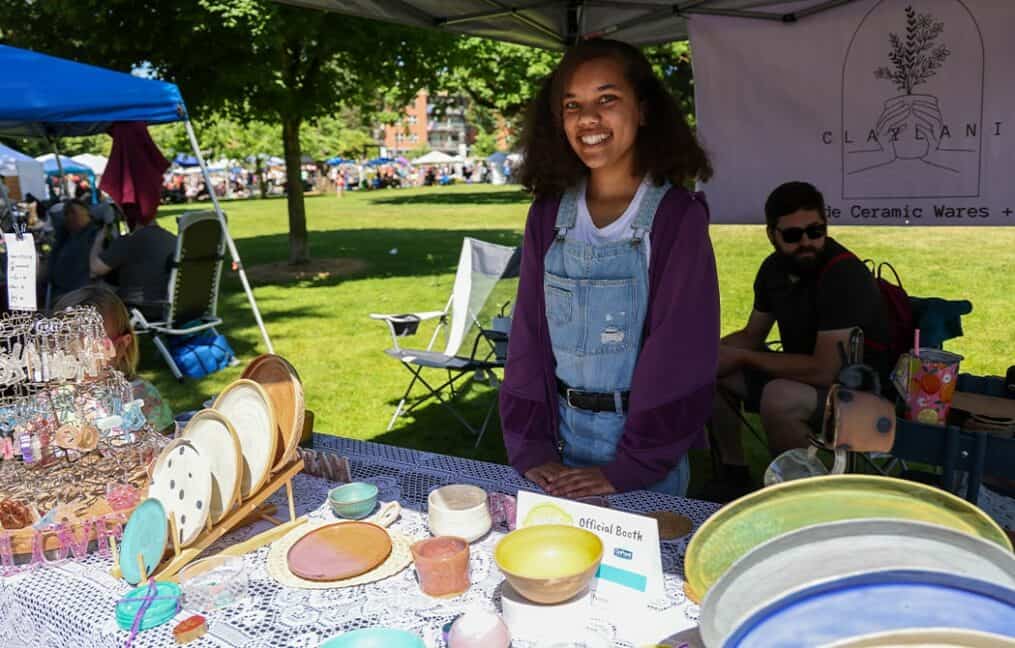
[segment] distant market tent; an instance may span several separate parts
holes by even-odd
[[[193,152],[208,185],[212,185],[181,95],[176,85],[163,81],[135,76],[0,44],[0,67],[4,92],[0,92],[0,136],[28,136],[46,138],[55,148],[58,137],[106,133],[115,122],[142,122],[149,125],[183,121]],[[216,213],[222,224],[228,248],[268,351],[273,349],[236,247],[230,234],[219,202],[213,191],[211,196]],[[65,160],[78,165],[69,158],[60,158],[61,163]]]

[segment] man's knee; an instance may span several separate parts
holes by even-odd
[[[762,417],[768,419],[792,419],[806,421],[812,417],[816,408],[817,392],[815,388],[804,383],[783,379],[776,379],[769,382],[762,391],[760,412]]]

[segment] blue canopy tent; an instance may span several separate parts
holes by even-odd
[[[183,100],[176,85],[163,81],[139,77],[0,44],[0,135],[44,137],[52,144],[59,168],[61,160],[55,143],[59,137],[105,133],[114,122],[143,122],[149,125],[183,121],[196,159],[208,186],[213,186]],[[273,348],[260,314],[244,269],[217,197],[211,192],[214,209],[225,233],[226,243],[269,353],[273,353]]]
[[[92,204],[97,204],[98,200],[96,178],[94,172],[91,168],[65,156],[58,156],[54,154],[50,154],[37,158],[43,165],[43,169],[46,176],[62,178],[66,173],[81,175],[88,177],[91,190]]]
[[[195,156],[187,155],[183,153],[179,153],[172,160],[173,164],[182,167],[190,167],[201,166],[198,160]]]

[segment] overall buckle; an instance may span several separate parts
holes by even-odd
[[[569,387],[565,391],[565,401],[568,406],[574,409],[581,409],[573,403],[572,398],[573,394],[579,393],[579,391]]]

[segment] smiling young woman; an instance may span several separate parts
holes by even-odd
[[[717,282],[704,196],[690,193],[683,185],[710,177],[712,168],[675,102],[638,49],[616,41],[592,40],[572,48],[545,82],[531,105],[522,136],[524,161],[520,174],[522,184],[536,196],[526,226],[520,282],[500,403],[505,443],[513,467],[553,495],[578,498],[646,487],[683,495],[689,478],[686,451],[703,439],[704,425],[710,414],[719,335]]]

